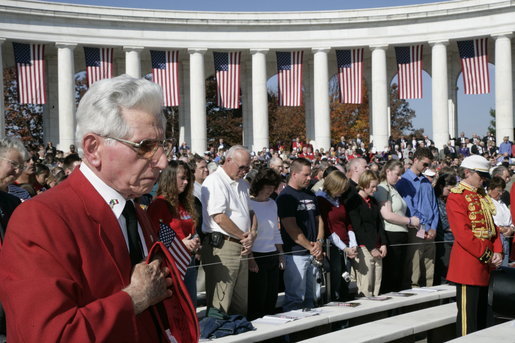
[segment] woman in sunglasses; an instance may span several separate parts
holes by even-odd
[[[197,270],[194,256],[200,246],[200,241],[195,231],[195,224],[198,219],[197,213],[195,209],[193,193],[194,183],[193,173],[188,165],[182,161],[171,161],[167,167],[163,170],[158,181],[159,187],[158,186],[157,196],[150,205],[147,211],[155,231],[159,233],[159,239],[162,241],[167,239],[163,237],[164,231],[171,228],[182,241],[192,255],[191,263],[184,277],[184,281],[194,305],[196,304],[196,286]]]

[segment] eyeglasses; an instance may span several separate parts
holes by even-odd
[[[240,165],[233,159],[231,160],[237,165],[239,170],[242,171],[247,171],[251,168],[248,166],[244,165]]]
[[[430,164],[428,163],[423,163],[423,167],[425,168],[429,167]]]
[[[13,169],[18,170],[20,170],[24,168],[25,164],[23,163],[19,164],[21,163],[2,157],[0,157],[0,159],[5,161],[9,162]]]
[[[138,156],[145,159],[157,159],[162,155],[155,156],[159,148],[163,148],[163,151],[166,157],[168,157],[172,149],[173,144],[171,140],[166,139],[162,140],[148,139],[143,140],[138,143],[126,140],[120,138],[110,137],[105,137],[105,138],[114,140],[127,145],[135,150]]]

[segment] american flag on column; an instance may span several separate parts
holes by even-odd
[[[179,70],[179,51],[150,51],[152,64],[152,73],[153,81],[161,86],[163,90],[164,102],[164,106],[179,106],[180,102],[179,87],[178,68]]]
[[[422,61],[423,45],[412,45],[414,46],[402,47],[395,47],[398,68],[399,98],[402,99],[409,99],[422,98]]]
[[[276,52],[277,61],[278,77],[279,106],[302,106],[302,75],[303,51],[295,51],[293,52]]]
[[[217,104],[218,106],[230,109],[235,109],[239,108],[240,104],[239,100],[240,96],[240,68],[241,52],[213,52],[215,70],[217,85]]]
[[[88,85],[89,87],[96,81],[108,78],[112,78],[113,73],[113,48],[100,48],[84,47]]]
[[[362,84],[363,62],[363,48],[358,49],[344,50],[336,50],[339,86],[340,90],[340,103],[361,104],[362,102]]]
[[[490,86],[488,66],[487,38],[486,38],[457,42],[462,66],[464,89],[464,94],[485,94],[490,92]]]
[[[26,44],[13,42],[13,46],[15,61],[17,68],[17,83],[20,104],[46,104],[46,80],[44,64],[44,44]]]
[[[179,238],[175,232],[170,226],[166,224],[161,221],[159,227],[160,225],[159,235],[159,239],[168,249],[173,258],[183,280],[191,260],[191,257],[187,249],[183,243]]]

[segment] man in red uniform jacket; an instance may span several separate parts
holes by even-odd
[[[151,233],[149,223],[141,209],[134,207],[132,200],[150,190],[167,163],[164,149],[164,121],[161,113],[162,93],[160,87],[146,80],[121,76],[96,82],[82,99],[77,111],[77,127],[76,136],[83,162],[68,179],[56,187],[20,205],[11,218],[0,257],[0,299],[6,310],[8,341],[16,342],[165,342],[168,338],[150,307],[171,296],[169,270],[157,259],[148,264],[141,262],[155,239]]]
[[[487,321],[487,296],[491,269],[499,267],[502,261],[502,245],[492,216],[495,212],[495,206],[490,198],[486,196],[483,186],[483,179],[489,177],[489,163],[483,156],[474,155],[464,159],[458,171],[459,176],[463,180],[451,190],[446,205],[449,223],[455,239],[451,254],[447,280],[456,283],[456,298],[458,309],[458,314],[456,323],[458,336],[462,336],[486,327]]]

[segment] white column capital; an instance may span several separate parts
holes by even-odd
[[[437,45],[441,45],[448,46],[449,44],[449,40],[445,39],[441,39],[441,40],[428,41],[428,44],[432,47]]]
[[[371,51],[378,50],[385,50],[390,46],[387,44],[379,44],[375,45],[370,45],[369,47]]]
[[[191,54],[198,53],[204,55],[207,51],[209,49],[205,48],[188,48],[188,53]]]
[[[76,48],[78,44],[77,43],[63,42],[56,42],[55,45],[58,48],[67,48],[72,50]]]
[[[319,48],[312,48],[312,53],[315,54],[320,52],[321,53],[327,53],[332,49],[329,47],[321,47]]]
[[[128,52],[138,52],[138,53],[144,50],[144,47],[132,46],[123,46],[123,51]]]
[[[509,31],[511,32],[506,32],[494,33],[490,35],[491,37],[495,39],[502,38],[512,38],[513,36],[513,32]]]
[[[251,55],[257,54],[259,53],[264,54],[266,55],[270,50],[271,49],[261,48],[252,48],[254,49],[249,49]]]

